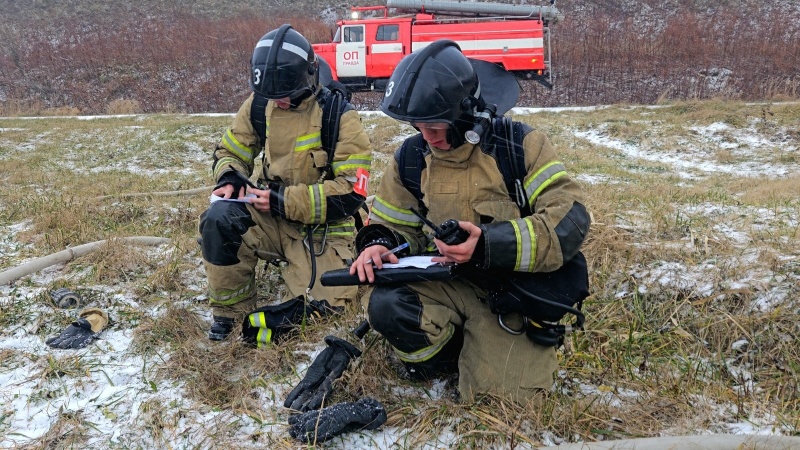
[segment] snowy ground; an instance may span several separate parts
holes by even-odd
[[[208,407],[183,396],[181,383],[156,383],[151,377],[158,360],[144,360],[130,350],[133,329],[111,326],[94,345],[79,351],[51,350],[35,332],[48,317],[48,310],[36,302],[56,280],[63,279],[62,264],[36,273],[13,285],[0,286],[0,309],[20,309],[19,322],[1,324],[0,344],[0,448],[35,447],[45,441],[57,446],[58,424],[73,416],[89,424],[85,448],[212,448],[209,438],[221,424],[235,423],[244,447],[249,447],[245,437],[263,434],[286,435],[286,423],[279,420],[271,422]],[[723,173],[759,179],[766,177],[781,178],[799,173],[797,137],[776,143],[774,134],[763,136],[751,123],[737,129],[723,122],[692,130],[703,142],[678,155],[657,147],[613,138],[607,131],[607,124],[598,124],[593,129],[572,130],[575,138],[616,150],[631,159],[666,166],[676,178],[686,180]],[[713,231],[741,243],[743,251],[732,261],[686,266],[671,262],[655,267],[630,267],[630,275],[639,281],[639,290],[666,286],[695,291],[700,295],[712,295],[712,279],[719,276],[719,265],[747,264],[758,255],[756,249],[747,250],[753,238],[734,223],[718,223]],[[756,300],[765,310],[784,303],[797,292],[798,273],[776,281],[774,272],[766,267],[728,281],[728,289],[757,286]],[[353,433],[330,443],[326,448],[403,448],[398,428],[385,427],[373,432]],[[714,431],[741,434],[781,434],[768,415],[719,424]],[[119,310],[140,310],[132,285],[81,287],[102,296]],[[757,215],[763,219],[763,227],[800,227],[800,219],[796,201],[793,208],[758,211],[740,210],[741,215]],[[25,220],[0,227],[0,255],[13,261],[24,245],[15,239],[29,225]],[[609,403],[638,393],[616,390],[611,392],[584,380],[576,380],[580,392],[604,395]],[[199,258],[196,271],[184,274],[187,283],[199,293],[188,302],[201,306],[204,280]],[[265,391],[260,401],[279,410],[289,384],[274,385],[275,398]],[[736,205],[697,204],[689,213],[712,217]],[[616,177],[585,173],[577,178],[587,186],[620,182]],[[800,267],[800,255],[790,252],[776,256],[786,266]],[[750,384],[742,389],[757,389],[744,368],[732,364],[730,370]],[[732,161],[720,163],[712,155],[722,149],[728,149],[736,155]],[[432,389],[419,395],[435,398],[444,395],[442,383],[432,383]],[[171,420],[178,426],[158,433],[151,428],[161,420]],[[444,435],[424,448],[447,448],[452,436]],[[166,247],[145,250],[155,257],[167,259]],[[536,114],[545,110],[516,109],[514,115]],[[675,245],[703,245],[685,239]],[[172,418],[151,417],[166,410]],[[555,437],[544,445],[555,445],[560,441]],[[795,157],[775,158],[776,152]],[[148,311],[156,316],[164,311]],[[634,224],[619,223],[623,228]],[[720,405],[721,411],[730,405]]]

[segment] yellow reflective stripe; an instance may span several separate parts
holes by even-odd
[[[324,196],[324,189],[322,184],[308,185],[310,206],[311,213],[312,211],[311,223],[319,223],[323,222],[326,212],[326,202]]]
[[[517,244],[516,249],[516,261],[514,271],[532,271],[535,263],[536,253],[536,236],[533,224],[528,217],[509,221],[514,229]]]
[[[348,232],[343,231],[341,232],[331,232],[327,233],[329,237],[330,236],[342,236],[347,237],[356,235],[354,231]]]
[[[358,168],[362,168],[366,170],[370,170],[372,158],[370,155],[351,155],[346,160],[332,163],[332,167],[334,175],[337,176],[343,171],[348,170],[357,170]]]
[[[529,178],[525,183],[525,191],[528,198],[528,204],[532,206],[540,193],[548,186],[557,179],[567,174],[565,167],[560,161],[553,161],[543,167]]]
[[[330,234],[332,232],[355,232],[355,227],[346,223],[345,225],[328,225],[327,231],[321,227],[314,230],[313,234],[316,235]],[[305,236],[307,233],[305,228],[301,228],[300,231],[301,235]]]
[[[389,203],[377,195],[374,199],[370,213],[370,217],[376,216],[388,222],[408,226],[421,228],[422,224],[422,220],[410,211],[411,210],[399,208]]]
[[[257,346],[259,348],[266,344],[270,344],[272,340],[272,329],[266,327],[266,315],[264,311],[251,314],[248,317],[249,322],[252,327],[259,328],[256,338]]]
[[[254,294],[254,279],[251,279],[249,282],[237,289],[231,290],[220,290],[216,291],[209,289],[209,303],[221,305],[232,305],[248,298]]]
[[[272,341],[272,329],[268,328],[260,328],[256,337],[257,344],[257,348],[261,348],[263,346],[269,346]]]
[[[317,132],[301,136],[297,138],[294,151],[298,152],[320,147],[321,141],[321,132]]]
[[[223,146],[248,164],[252,163],[253,157],[252,149],[240,143],[234,136],[231,129],[228,129],[223,138],[222,142]]]
[[[219,159],[214,167],[214,171],[213,176],[215,180],[218,180],[220,175],[224,172],[229,170],[229,165],[236,167],[241,164],[240,160],[234,157],[230,156],[226,156]]]
[[[450,340],[453,337],[455,328],[453,324],[449,324],[444,338],[438,343],[411,353],[406,353],[394,348],[393,349],[401,361],[413,363],[423,362],[428,360],[435,356]]]
[[[353,236],[356,231],[354,226],[349,224],[340,224],[338,225],[329,225],[326,232],[326,230],[324,227],[320,227],[314,230],[313,235],[316,236],[321,236],[325,235],[332,236]],[[302,236],[307,236],[306,228],[302,228],[300,231]]]
[[[252,327],[261,328],[266,328],[266,316],[264,312],[254,313],[249,315],[249,322]]]

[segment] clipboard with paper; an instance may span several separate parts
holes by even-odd
[[[348,268],[329,271],[322,274],[320,281],[323,286],[345,286],[375,284],[407,283],[412,282],[449,280],[458,276],[456,264],[442,264],[431,261],[432,256],[411,256],[398,259],[398,263],[384,263],[382,270],[374,270],[375,278],[374,283],[361,282],[357,275],[351,275]]]

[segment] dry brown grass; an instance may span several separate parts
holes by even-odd
[[[365,352],[338,383],[330,402],[351,401],[366,395],[378,398],[388,407],[389,426],[397,427],[397,448],[417,448],[427,444],[449,448],[530,447],[557,440],[591,440],[726,431],[725,423],[772,418],[770,425],[784,433],[797,433],[800,428],[798,191],[800,187],[796,173],[751,176],[737,171],[697,172],[692,167],[674,169],[675,162],[646,157],[646,151],[692,160],[700,152],[708,158],[704,163],[724,169],[749,158],[778,169],[795,168],[800,138],[798,108],[794,105],[749,105],[728,101],[666,103],[657,108],[608,107],[591,111],[541,113],[517,118],[547,132],[570,171],[586,186],[587,204],[594,218],[584,249],[590,266],[591,295],[585,302],[586,330],[570,336],[558,354],[562,371],[553,390],[540,408],[523,408],[491,398],[469,405],[457,401],[454,380],[417,383],[406,378],[389,345],[373,332],[362,343]],[[362,319],[357,308],[291,335],[272,349],[253,349],[233,340],[210,345],[197,237],[197,217],[206,205],[206,194],[167,197],[120,197],[118,194],[178,190],[208,185],[208,152],[230,118],[147,116],[89,121],[70,119],[28,121],[6,118],[1,125],[0,179],[8,187],[0,193],[0,226],[22,225],[13,233],[13,256],[0,261],[0,271],[21,261],[99,239],[112,239],[111,245],[57,268],[57,278],[44,288],[87,285],[80,293],[112,312],[113,330],[132,330],[132,354],[143,359],[143,376],[155,388],[174,387],[206,411],[227,411],[239,419],[222,418],[202,429],[207,447],[241,444],[291,449],[297,445],[284,434],[266,431],[285,422],[283,396],[300,379],[294,368],[308,363],[327,333],[345,337]],[[49,321],[42,321],[40,308],[49,304],[45,291],[30,299],[0,304],[0,327],[24,327],[45,338],[71,321],[69,312],[57,314]],[[124,426],[147,430],[153,441],[168,444],[180,432],[179,412],[168,404],[145,400],[140,415]],[[363,117],[376,150],[371,190],[375,188],[398,143],[396,136],[411,129],[383,117]],[[92,362],[61,357],[40,360],[33,375],[41,380],[80,378]],[[61,417],[42,440],[42,448],[77,445],[87,438],[79,416]],[[283,288],[276,266],[259,266],[258,283],[265,303],[283,297]],[[122,245],[114,237],[146,234],[172,238],[160,251]],[[765,141],[781,142],[780,153],[766,147],[715,149],[719,142],[743,142],[742,136],[759,134]],[[15,351],[0,351],[3,365],[19,365],[27,358]],[[120,289],[135,299],[137,307],[114,298]],[[595,142],[581,134],[592,130],[607,139]],[[242,439],[242,423],[247,423],[248,434]],[[29,278],[19,286],[36,286]]]
[[[115,99],[110,102],[106,108],[106,114],[116,115],[117,114],[138,114],[144,111],[141,104],[138,100],[132,99]]]

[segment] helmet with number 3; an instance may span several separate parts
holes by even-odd
[[[409,122],[446,123],[458,127],[460,122],[473,123],[473,107],[480,96],[480,84],[476,73],[472,65],[455,42],[448,40],[438,40],[423,49],[408,55],[402,59],[390,77],[380,109],[389,116],[398,120]]]
[[[309,42],[290,25],[286,24],[265,34],[256,44],[251,61],[251,78],[250,83],[253,91],[270,99],[277,99],[289,97],[295,105],[301,100],[313,94],[317,90],[318,77],[316,57]]]

